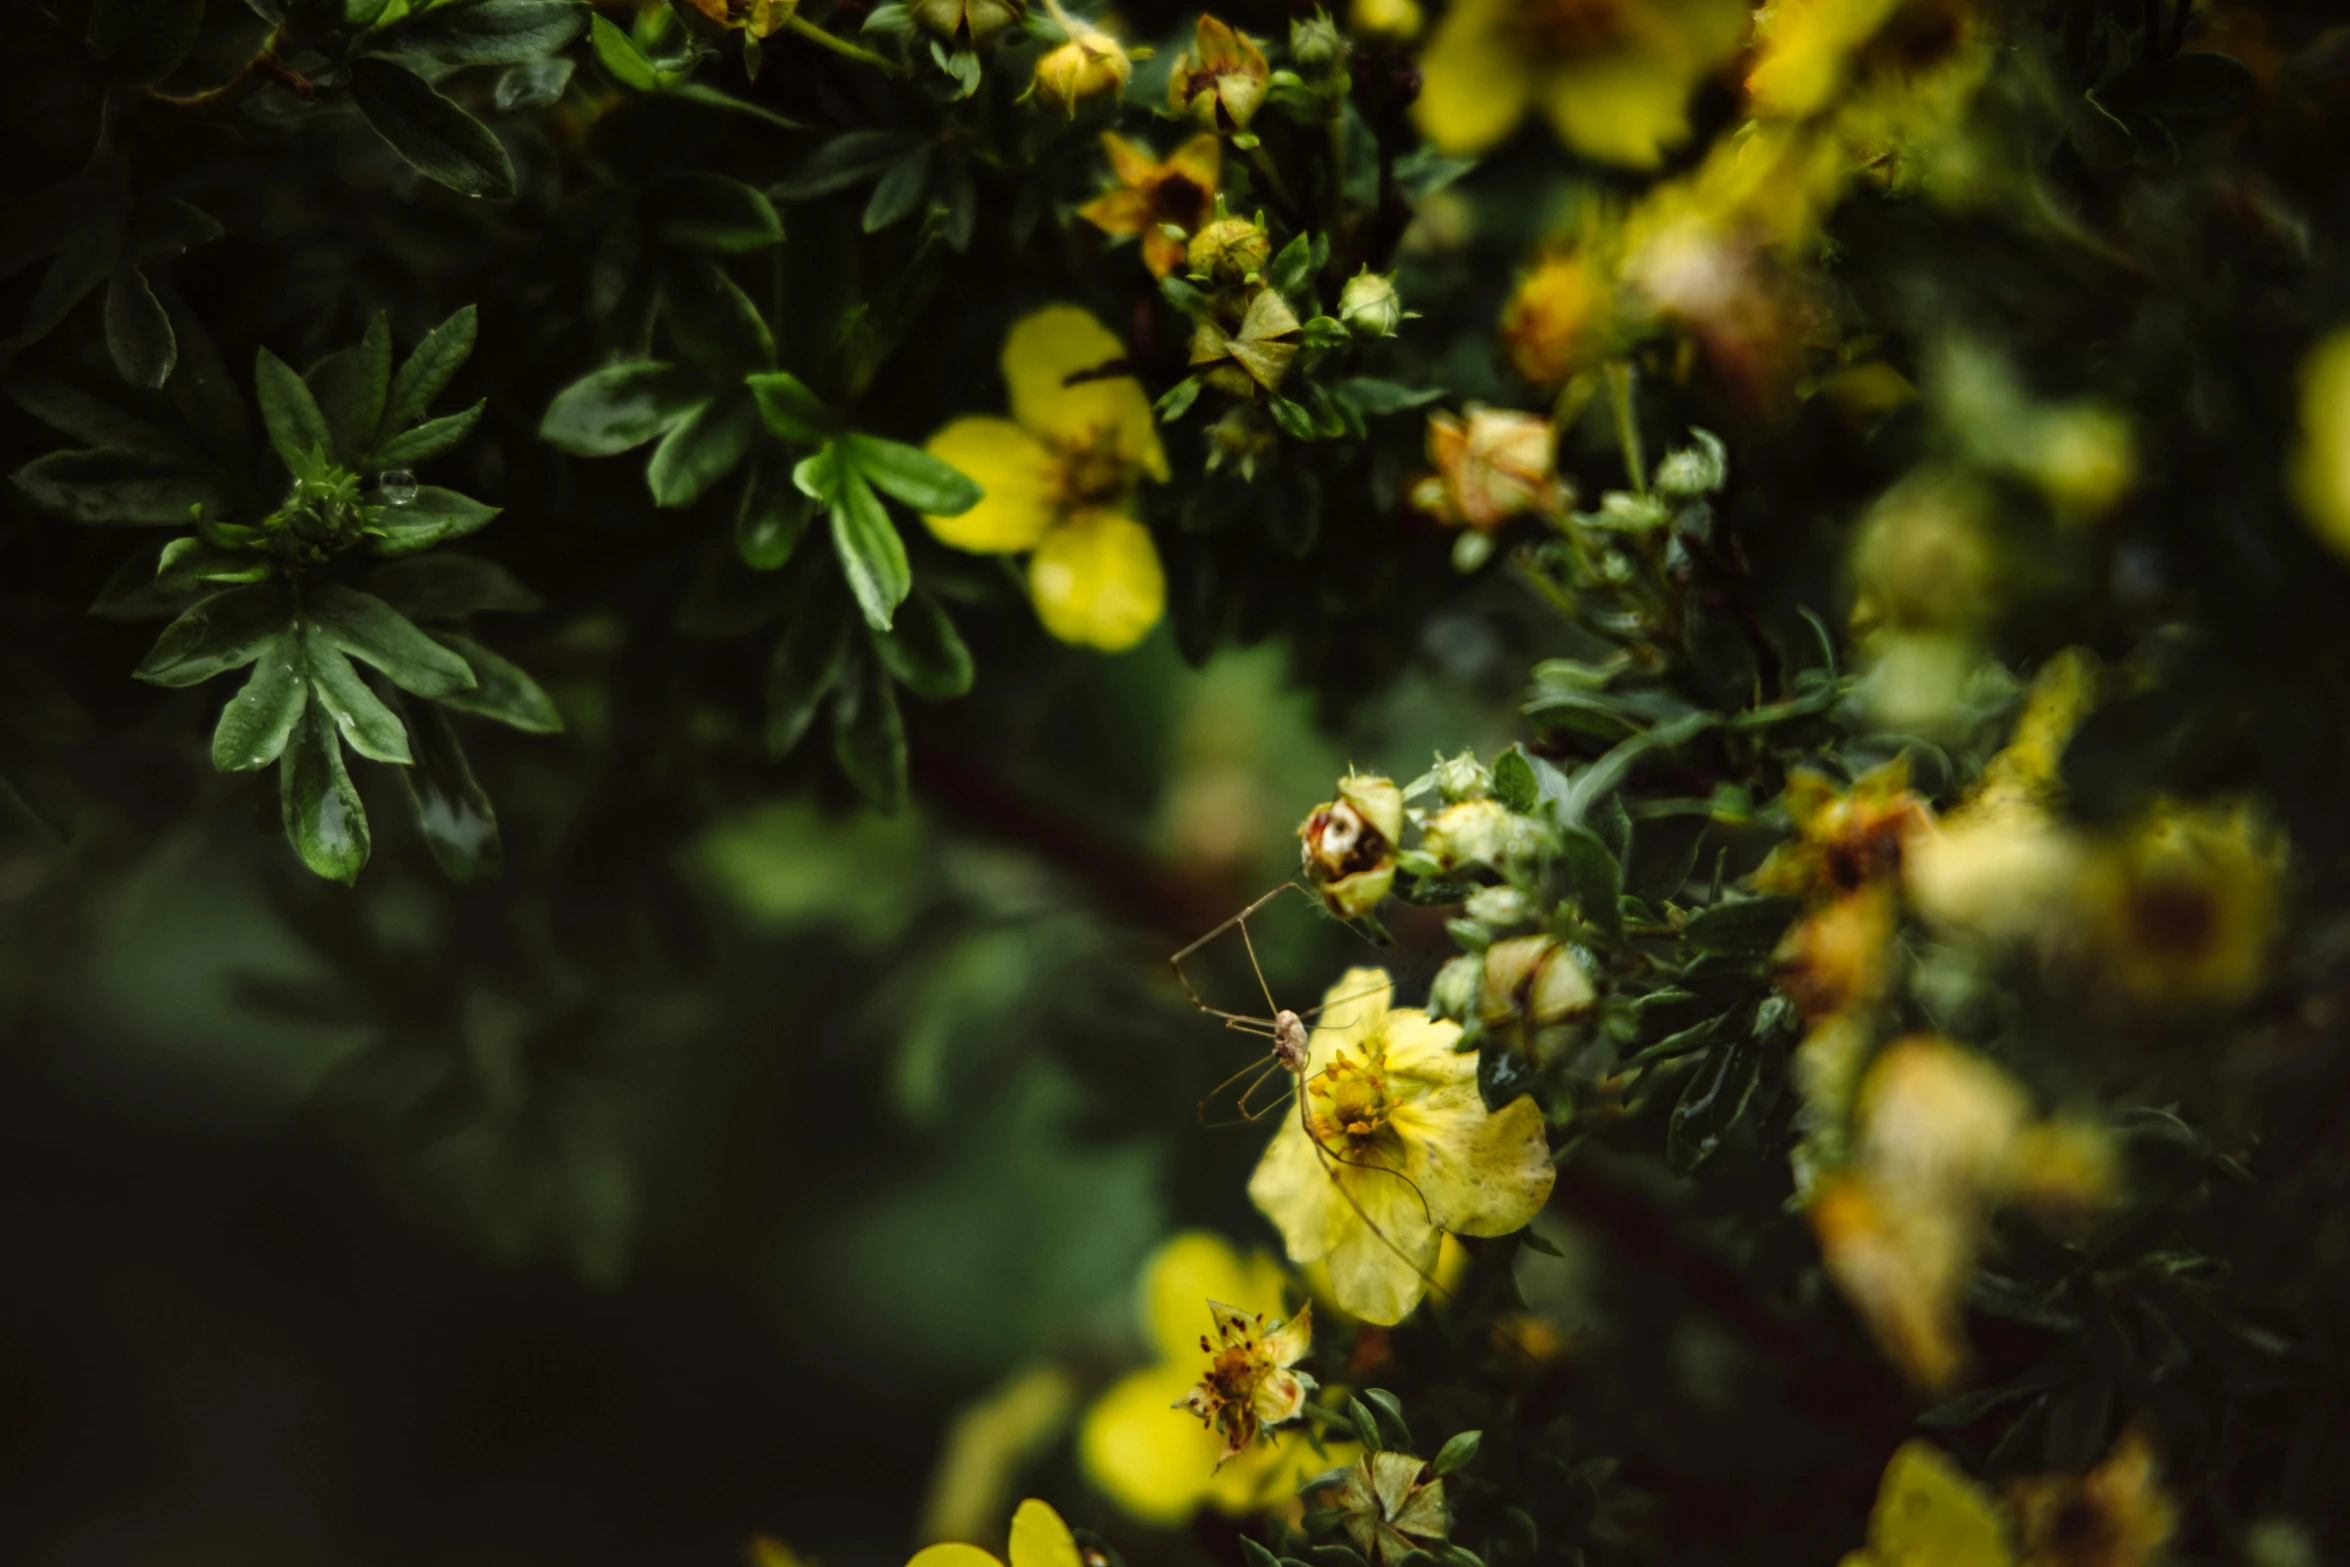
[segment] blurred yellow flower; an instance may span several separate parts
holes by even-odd
[[[1043,1501],[1032,1498],[1021,1503],[1012,1520],[1008,1551],[1009,1567],[1082,1567],[1082,1559],[1073,1535],[1058,1513]],[[926,1546],[911,1558],[907,1567],[1005,1567],[1004,1560],[974,1544],[951,1542]]]
[[[2015,1558],[2005,1521],[1992,1495],[1965,1474],[1945,1452],[1922,1440],[1903,1443],[1887,1466],[1869,1522],[1867,1547],[1846,1556],[1841,1567],[2013,1567]]]
[[[2142,1431],[2126,1432],[2102,1463],[2085,1476],[2048,1475],[2011,1480],[2004,1505],[1938,1448],[1917,1439],[1903,1444],[1888,1464],[1870,1517],[1867,1546],[1844,1557],[1845,1567],[2149,1567],[2174,1528],[2175,1508],[2157,1484],[2153,1453]]]
[[[1418,36],[1425,21],[1419,0],[1350,0],[1348,15],[1349,31],[1371,42],[1393,44],[1407,43]]]
[[[1114,1384],[1089,1408],[1080,1431],[1077,1453],[1089,1479],[1123,1509],[1142,1522],[1179,1524],[1203,1504],[1236,1516],[1291,1499],[1302,1480],[1353,1457],[1353,1446],[1330,1441],[1320,1455],[1299,1435],[1270,1437],[1223,1461],[1225,1443],[1211,1430],[1184,1417],[1181,1411],[1200,1375],[1199,1337],[1211,1300],[1270,1319],[1284,1311],[1282,1269],[1262,1252],[1243,1256],[1215,1234],[1190,1230],[1168,1239],[1144,1266],[1139,1288],[1143,1332],[1157,1360]]]
[[[1165,277],[1186,261],[1186,241],[1164,231],[1170,226],[1188,236],[1210,216],[1221,173],[1221,140],[1210,132],[1191,137],[1162,163],[1114,134],[1105,133],[1101,139],[1118,185],[1077,210],[1078,215],[1110,235],[1139,235],[1143,261],[1155,277]]]
[[[1134,68],[1129,54],[1110,33],[1069,17],[1055,0],[1046,0],[1047,10],[1066,35],[1066,42],[1042,54],[1036,63],[1030,91],[1041,103],[1074,117],[1077,102],[1111,91],[1121,98]]]
[[[1925,798],[1910,788],[1906,753],[1862,775],[1848,789],[1838,790],[1830,778],[1811,768],[1798,768],[1788,775],[1782,800],[1795,828],[1795,838],[1775,848],[1753,877],[1758,890],[1819,900],[1852,892],[1866,885],[1899,878],[1906,844],[1933,819]]]
[[[1293,1369],[1311,1347],[1311,1302],[1301,1306],[1287,1321],[1269,1320],[1265,1313],[1253,1313],[1210,1299],[1207,1310],[1214,1324],[1214,1337],[1201,1336],[1200,1349],[1211,1357],[1206,1374],[1181,1403],[1222,1439],[1218,1468],[1251,1446],[1266,1429],[1296,1419],[1302,1413],[1311,1379]]]
[[[1747,9],[1742,0],[1456,0],[1439,24],[1422,58],[1423,89],[1412,111],[1423,132],[1448,156],[1475,156],[1500,143],[1531,109],[1539,110],[1574,151],[1590,160],[1650,169],[1690,134],[1687,103],[1698,85],[1734,53],[1747,27]]]
[[[968,1539],[993,1526],[1026,1464],[1065,1428],[1076,1400],[1071,1375],[1055,1365],[1025,1367],[960,1411],[949,1425],[923,1507],[917,1538],[927,1541]]]
[[[1320,1022],[1310,1037],[1303,1114],[1286,1116],[1249,1183],[1252,1200],[1282,1231],[1292,1262],[1328,1261],[1332,1292],[1342,1309],[1371,1323],[1394,1324],[1418,1306],[1439,1258],[1443,1234],[1498,1236],[1523,1228],[1547,1201],[1554,1178],[1542,1113],[1530,1097],[1488,1113],[1477,1086],[1475,1055],[1455,1052],[1460,1026],[1392,1005],[1392,983],[1382,969],[1350,969],[1326,994]]]
[[[1490,533],[1512,518],[1530,512],[1554,515],[1572,500],[1572,491],[1557,476],[1558,431],[1551,421],[1535,414],[1470,404],[1464,418],[1440,410],[1429,414],[1425,449],[1436,472],[1413,486],[1412,504],[1444,524]]]
[[[2312,351],[2301,370],[2301,438],[2292,478],[2299,505],[2320,539],[2338,554],[2350,558],[2350,327],[2336,330]]]
[[[1613,285],[1609,263],[1589,241],[1575,248],[1545,257],[1521,278],[1504,311],[1499,332],[1513,371],[1530,384],[1546,390],[1560,387],[1574,374],[1596,367],[1607,354],[1613,311]]]
[[[2279,921],[2280,885],[2286,855],[2282,840],[2247,803],[2192,806],[2171,802],[2157,805],[2128,830],[2107,856],[2092,947],[2100,974],[2143,1003],[2231,1003],[2245,999],[2263,980]]]
[[[980,553],[1030,552],[1029,591],[1046,629],[1059,639],[1116,652],[1133,646],[1160,620],[1166,599],[1163,571],[1149,531],[1130,514],[1135,489],[1143,479],[1166,480],[1169,470],[1146,395],[1123,363],[1125,348],[1100,322],[1079,307],[1055,304],[1025,316],[1010,331],[1000,360],[1011,400],[1012,418],[960,417],[933,434],[926,449],[976,480],[985,492],[978,505],[955,517],[926,516],[931,531],[948,545]]]
[[[1763,119],[1828,122],[1852,169],[1884,188],[1905,192],[1948,158],[1963,123],[1963,114],[1987,74],[1993,53],[1987,27],[1972,0],[1774,0],[1756,13],[1754,59],[1746,83],[1751,111]]]

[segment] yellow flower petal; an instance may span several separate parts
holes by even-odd
[[[1489,1114],[1475,1081],[1475,1055],[1453,1056],[1465,1066],[1459,1077],[1441,1088],[1398,1105],[1391,1122],[1405,1145],[1404,1171],[1425,1198],[1439,1226],[1458,1234],[1495,1237],[1525,1227],[1547,1202],[1555,1177],[1540,1109],[1530,1097],[1522,1097]]]
[[[925,445],[929,453],[963,472],[983,489],[982,499],[968,511],[953,517],[924,516],[934,535],[955,548],[984,553],[1007,553],[1035,548],[1053,523],[1054,465],[1050,453],[1020,426],[1001,418],[967,417],[953,421],[935,433]]]
[[[1001,356],[1014,419],[1033,434],[1048,441],[1084,445],[1108,431],[1118,455],[1162,481],[1170,473],[1146,394],[1131,373],[1069,381],[1125,360],[1127,351],[1121,341],[1089,313],[1072,305],[1054,305],[1019,320],[1008,336]]]
[[[1045,629],[1059,639],[1117,653],[1133,646],[1162,618],[1165,602],[1165,578],[1149,531],[1133,519],[1104,511],[1075,515],[1045,535],[1030,563],[1030,590]]]
[[[1058,1514],[1045,1502],[1032,1498],[1023,1502],[1014,1515],[1011,1527],[1009,1553],[1011,1567],[1081,1567],[1081,1558],[1070,1530]]]
[[[1130,1515],[1146,1523],[1173,1524],[1185,1520],[1207,1496],[1222,1443],[1199,1419],[1173,1407],[1196,1383],[1196,1369],[1171,1362],[1132,1373],[1112,1386],[1089,1409],[1079,1434],[1078,1455],[1088,1478]],[[973,1562],[955,1567],[981,1567]]]
[[[1686,104],[1693,81],[1681,63],[1666,55],[1638,49],[1618,49],[1558,65],[1545,74],[1539,89],[1542,109],[1563,141],[1584,156],[1642,170],[1657,167],[1665,150],[1684,141],[1690,132]]]
[[[1498,144],[1520,121],[1534,92],[1533,65],[1508,26],[1512,0],[1461,0],[1446,13],[1421,61],[1423,88],[1412,109],[1421,131],[1448,156],[1474,156]]]
[[[958,1542],[931,1545],[916,1553],[906,1567],[1004,1567],[997,1557],[979,1547]]]
[[[1888,1464],[1870,1521],[1870,1554],[1886,1567],[2013,1567],[2015,1558],[1995,1501],[1943,1452],[1922,1440],[1905,1443]]]
[[[1350,969],[1328,988],[1313,1016],[1314,1026],[1309,1043],[1308,1074],[1322,1070],[1342,1047],[1359,1057],[1365,1042],[1390,1011],[1393,988],[1391,976],[1383,969],[1367,966]]]
[[[1343,1308],[1365,1321],[1382,1325],[1398,1323],[1419,1304],[1440,1255],[1442,1233],[1430,1220],[1430,1209],[1412,1183],[1393,1171],[1336,1164],[1325,1182],[1345,1188],[1336,1199],[1352,1222],[1342,1226],[1327,1257],[1332,1291]]]
[[[2339,554],[2350,557],[2350,329],[2336,331],[2309,356],[2302,369],[2302,439],[2293,476],[2295,494],[2320,539]]]
[[[1258,1251],[1244,1258],[1220,1236],[1208,1231],[1186,1231],[1169,1238],[1146,1264],[1141,1294],[1143,1324],[1147,1340],[1160,1357],[1184,1369],[1198,1356],[1198,1341],[1209,1322],[1206,1301],[1215,1300],[1276,1319],[1283,1313],[1282,1276],[1278,1265]]]
[[[1357,1445],[1325,1439],[1322,1453],[1317,1453],[1301,1436],[1276,1434],[1231,1459],[1208,1481],[1208,1500],[1224,1514],[1238,1516],[1258,1512],[1294,1498],[1303,1481],[1328,1470],[1352,1463],[1360,1454]]]

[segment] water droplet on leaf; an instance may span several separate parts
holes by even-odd
[[[392,506],[404,506],[413,502],[418,492],[419,486],[414,474],[406,469],[385,470],[379,477],[378,484],[379,493],[384,504]]]

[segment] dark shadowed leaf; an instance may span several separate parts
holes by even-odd
[[[491,130],[413,73],[384,59],[363,57],[351,62],[352,96],[373,128],[408,162],[426,176],[467,196],[507,199],[515,193],[515,174],[507,153]]]

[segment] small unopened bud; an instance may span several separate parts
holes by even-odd
[[[1535,901],[1516,888],[1504,886],[1483,888],[1470,896],[1463,907],[1468,917],[1497,930],[1519,925],[1534,917],[1538,911]]]
[[[1527,833],[1517,817],[1499,802],[1488,798],[1465,801],[1442,810],[1427,825],[1420,848],[1436,859],[1446,874],[1473,865],[1498,867],[1526,842]]]
[[[1477,759],[1473,751],[1465,750],[1455,756],[1439,760],[1433,770],[1434,782],[1440,798],[1448,805],[1487,797],[1491,791],[1491,774]]]
[[[1435,1018],[1466,1022],[1476,1004],[1483,959],[1476,954],[1461,954],[1448,961],[1438,972],[1431,986],[1429,997],[1429,1011]]]
[[[1338,316],[1354,335],[1361,338],[1379,338],[1393,335],[1402,318],[1402,307],[1391,278],[1372,273],[1367,267],[1344,285],[1339,300]]]
[[[1020,21],[1025,11],[1025,0],[913,0],[912,11],[917,24],[951,45],[966,40],[972,49],[985,49],[1007,28]]]
[[[1247,218],[1226,216],[1215,219],[1201,228],[1190,240],[1185,254],[1189,272],[1220,287],[1241,283],[1261,275],[1271,255],[1270,237],[1263,226]]]
[[[1292,21],[1290,35],[1290,55],[1302,72],[1320,74],[1343,62],[1348,54],[1345,40],[1327,12],[1318,7],[1312,17]]]
[[[1693,500],[1720,489],[1727,478],[1726,450],[1720,439],[1706,430],[1693,428],[1691,432],[1697,445],[1672,451],[1657,467],[1654,486],[1657,492],[1669,500]]]
[[[1477,1004],[1479,1020],[1487,1031],[1538,1063],[1552,1062],[1577,1039],[1596,1011],[1597,991],[1573,949],[1546,936],[1527,936],[1493,943],[1484,954]]]
[[[1278,432],[1253,405],[1241,404],[1231,408],[1209,429],[1206,465],[1210,473],[1232,468],[1244,481],[1254,479],[1259,463],[1269,458],[1279,449]]]
[[[1331,911],[1352,920],[1368,914],[1389,892],[1397,871],[1397,842],[1401,835],[1403,816],[1401,789],[1385,776],[1351,774],[1340,782],[1337,799],[1316,807],[1299,829],[1303,868]]]
[[[1078,102],[1107,93],[1122,94],[1132,74],[1132,62],[1124,49],[1105,32],[1082,28],[1072,34],[1070,41],[1042,55],[1036,65],[1031,93],[1045,106],[1073,116]]]

